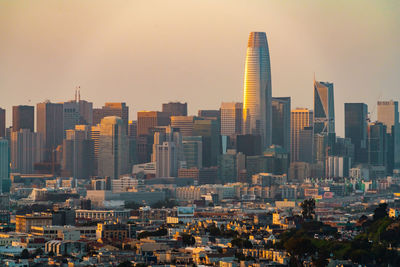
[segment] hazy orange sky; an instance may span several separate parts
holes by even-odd
[[[313,90],[312,86],[314,71],[318,80],[333,82],[335,86],[336,126],[338,134],[343,135],[343,102],[366,102],[372,112],[378,99],[400,99],[400,0],[343,0],[261,1],[179,0],[174,1],[158,0],[129,1],[125,0],[66,0],[30,1],[0,0],[0,107],[7,108],[7,124],[11,125],[11,106],[21,104],[35,104],[46,99],[56,102],[73,98],[75,86],[81,86],[81,98],[94,102],[95,107],[102,106],[105,101],[126,101],[130,108],[130,117],[135,119],[137,110],[160,110],[164,101],[187,101],[191,115],[199,109],[217,109],[222,101],[242,101],[244,61],[249,31],[266,31],[268,39],[271,57],[273,96],[292,96],[292,107],[313,107]]]

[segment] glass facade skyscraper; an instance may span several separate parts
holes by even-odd
[[[244,133],[245,134],[261,135],[263,149],[271,146],[272,136],[272,112],[271,103],[272,95],[270,59],[267,38],[265,32],[251,32],[249,37],[246,56],[244,83],[243,119]]]
[[[327,134],[335,133],[335,123],[334,100],[334,96],[333,83],[315,81],[314,79],[314,133],[329,133]]]
[[[368,110],[367,105],[363,103],[345,103],[345,137],[351,139],[352,144],[354,144],[354,159],[353,159],[355,163],[367,163],[367,146]]]

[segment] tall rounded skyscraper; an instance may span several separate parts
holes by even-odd
[[[272,108],[271,103],[272,99],[271,72],[269,51],[266,33],[262,32],[251,32],[249,36],[246,57],[244,81],[243,119],[243,129],[245,134],[261,135],[262,143],[264,149],[270,147],[272,140]]]

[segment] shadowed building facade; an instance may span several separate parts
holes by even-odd
[[[291,114],[291,97],[272,97],[272,124],[273,128],[272,133],[272,144],[280,146],[285,149],[287,153],[290,153],[290,130],[291,122],[290,124]]]
[[[20,105],[18,106],[13,106],[12,123],[12,130],[17,132],[21,129],[28,129],[32,132],[34,132],[34,106]]]
[[[354,144],[354,163],[365,163],[368,161],[367,150],[367,144],[368,112],[368,108],[366,104],[362,103],[345,103],[345,137],[351,139],[351,143]]]

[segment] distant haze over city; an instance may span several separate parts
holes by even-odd
[[[398,1],[303,1],[299,2],[267,1],[98,1],[94,6],[92,2],[72,1],[39,1],[1,1],[0,6],[0,87],[2,94],[0,106],[10,111],[12,105],[25,104],[33,105],[46,99],[56,102],[74,98],[74,88],[80,85],[82,98],[94,102],[94,106],[101,107],[104,102],[125,101],[130,108],[130,117],[134,119],[138,110],[161,110],[160,103],[171,101],[188,102],[189,114],[196,114],[198,109],[217,109],[222,101],[243,101],[243,82],[247,40],[249,31],[266,31],[269,44],[272,74],[272,96],[292,96],[292,107],[313,107],[313,78],[334,83],[337,134],[344,136],[344,102],[365,102],[376,119],[376,101],[395,99],[399,97],[400,41],[400,5]],[[11,112],[7,112],[7,125],[11,125]]]

